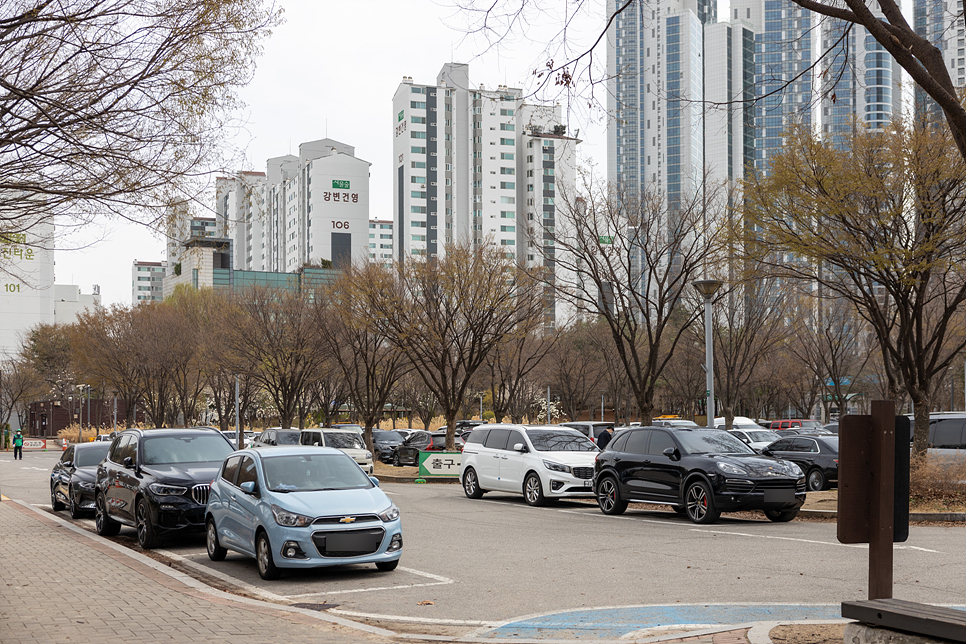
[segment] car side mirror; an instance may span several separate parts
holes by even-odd
[[[376,477],[372,476],[368,477],[372,483],[377,487],[381,486],[380,485],[379,481]]]
[[[124,468],[129,469],[133,469],[134,467],[134,460],[132,457],[128,456],[123,459],[123,464]]]
[[[668,447],[663,450],[663,454],[673,461],[677,461],[680,460],[680,453],[677,448],[673,447]]]
[[[61,464],[65,467],[71,467],[73,466],[73,462],[71,461],[65,461]]]
[[[512,449],[517,452],[524,453],[528,451],[526,445],[522,443],[518,443],[514,444]]]
[[[249,495],[253,494],[255,489],[255,485],[256,485],[254,481],[247,481],[240,484],[240,488],[244,493]]]

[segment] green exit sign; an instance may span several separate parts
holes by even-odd
[[[350,189],[350,180],[332,180],[332,189],[341,189],[346,190]]]
[[[398,113],[397,122],[401,122],[404,118],[404,111],[401,111]]]
[[[612,236],[608,236],[602,235],[600,236],[599,237],[599,243],[602,244],[613,244],[613,241],[614,237]]]

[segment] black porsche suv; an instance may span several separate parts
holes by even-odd
[[[209,428],[184,429],[132,429],[119,433],[112,443],[107,456],[98,467],[95,480],[95,526],[98,534],[105,536],[117,535],[122,524],[135,527],[140,545],[146,549],[156,547],[164,535],[185,530],[204,531],[204,516],[210,485],[226,456],[234,451],[234,447],[219,431]]]
[[[805,478],[800,468],[790,461],[759,455],[727,431],[695,428],[636,427],[618,432],[604,451],[598,455],[595,463],[594,488],[600,508],[605,514],[622,514],[630,502],[656,503],[670,506],[696,523],[714,523],[722,511],[762,510],[770,520],[781,522],[794,519],[805,500]]]

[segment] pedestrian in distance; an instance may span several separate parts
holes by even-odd
[[[23,442],[23,436],[21,430],[17,430],[14,437],[13,441],[14,451],[14,459],[17,460],[17,459],[22,460]]]
[[[597,444],[600,450],[604,450],[611,439],[614,431],[610,427],[606,427],[600,434],[597,438]]]

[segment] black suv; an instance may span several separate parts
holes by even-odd
[[[805,500],[805,478],[797,465],[788,461],[759,455],[727,431],[694,428],[634,427],[617,433],[606,449],[598,455],[595,464],[594,489],[601,510],[606,514],[622,514],[630,501],[670,505],[677,513],[685,513],[694,523],[714,523],[722,511],[763,510],[770,520],[782,522],[794,519]]]
[[[95,482],[95,525],[98,535],[109,536],[117,534],[122,524],[136,527],[139,544],[146,549],[156,547],[164,535],[182,530],[204,531],[204,514],[211,482],[227,455],[234,451],[234,447],[218,430],[207,428],[184,429],[131,429],[119,433],[112,443],[107,456],[98,466]]]

